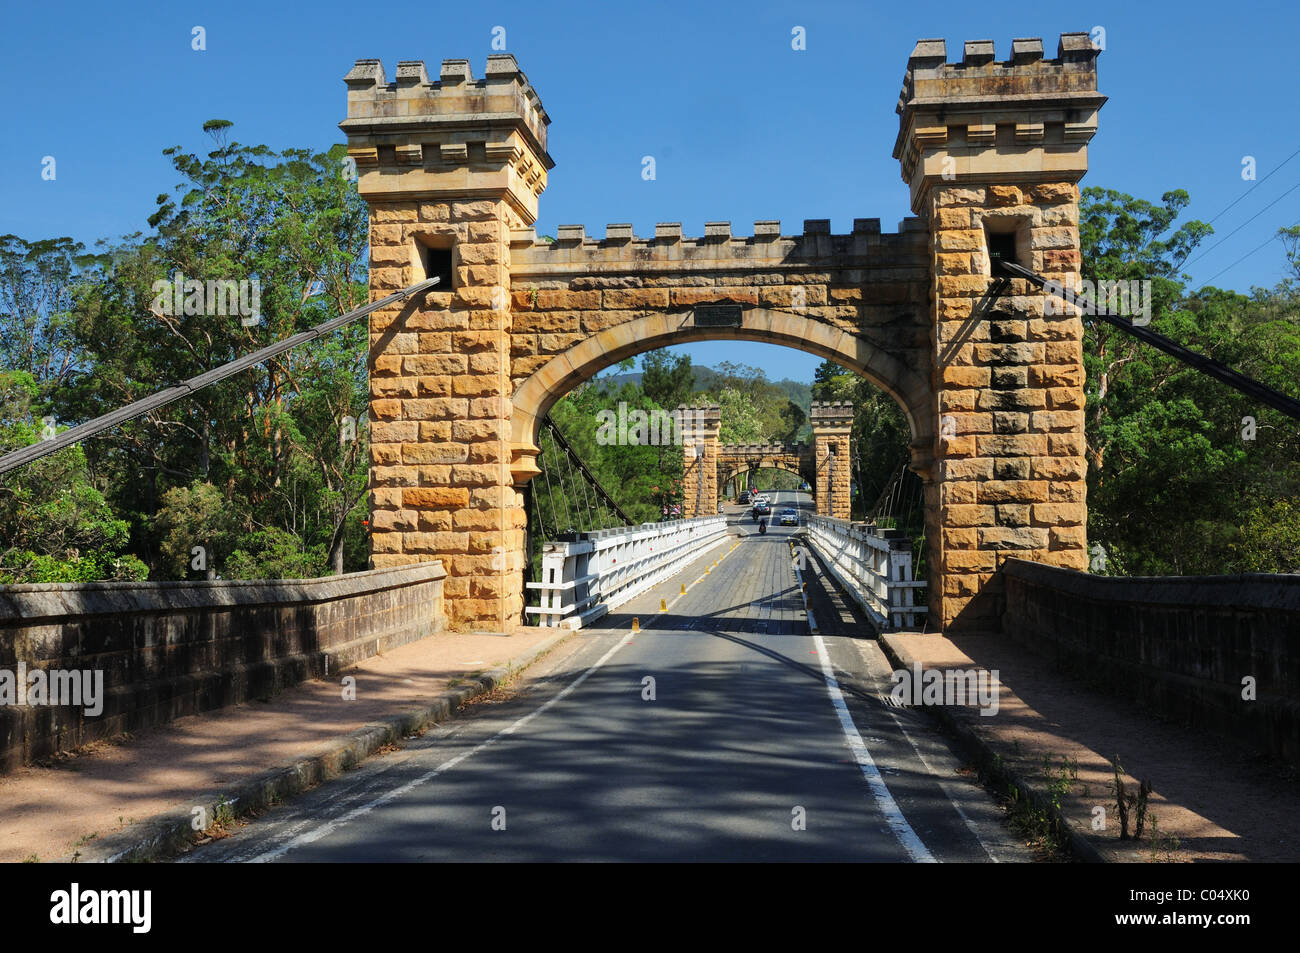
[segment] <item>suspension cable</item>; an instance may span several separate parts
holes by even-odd
[[[73,427],[51,438],[11,452],[0,458],[0,475],[192,394],[299,346],[303,345],[376,311],[427,291],[439,282],[439,278],[433,277],[417,283],[400,291],[201,374],[145,398],[135,401],[107,414]]]
[[[1128,319],[1097,308],[1085,295],[1071,294],[1074,303],[1083,307],[1095,316],[1130,335],[1172,356],[1187,365],[1295,419],[1300,419],[1300,401],[1263,384],[1211,358],[1191,350],[1163,335]],[[1041,290],[1049,283],[1041,276],[1017,264],[1000,259],[995,259],[995,266],[999,271],[999,279],[1022,278]]]

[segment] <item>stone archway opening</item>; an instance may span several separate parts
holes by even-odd
[[[922,379],[896,360],[859,337],[797,313],[737,305],[736,326],[725,331],[697,325],[694,313],[638,313],[622,324],[582,339],[567,351],[550,358],[516,386],[513,413],[513,465],[516,476],[523,481],[535,473],[536,433],[545,415],[563,395],[617,361],[660,347],[706,340],[736,340],[783,345],[828,359],[870,382],[894,399],[910,429],[910,466],[927,480],[934,435],[927,427],[926,407],[930,397]],[[724,452],[720,440],[717,407],[677,407],[677,417],[683,422],[686,493],[685,516],[716,512],[720,487],[719,466],[726,466],[728,454],[778,461],[808,478],[820,515],[850,517],[852,404],[814,402],[811,409],[812,442],[802,448],[756,447]],[[536,327],[548,326],[544,310],[534,320]],[[593,304],[604,299],[593,297],[584,300]],[[557,299],[556,304],[570,304],[572,300]]]

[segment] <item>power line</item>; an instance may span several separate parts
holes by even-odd
[[[1212,224],[1233,207],[1252,193],[1257,188],[1265,182],[1273,175],[1300,154],[1300,148],[1271,171],[1262,179],[1258,181],[1241,195],[1218,213],[1205,224]]]
[[[1202,283],[1202,287],[1209,285],[1221,275],[1235,267],[1239,264],[1258,252],[1277,239],[1277,235],[1270,235],[1264,242],[1243,256]]]
[[[1244,222],[1214,245],[1194,257],[1184,264],[1183,268],[1198,260],[1224,243],[1234,235],[1288,195],[1300,187],[1299,181],[1289,189],[1283,193]]]

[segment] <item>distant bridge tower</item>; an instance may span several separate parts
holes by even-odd
[[[682,513],[684,517],[716,514],[718,510],[718,462],[720,419],[720,405],[706,404],[694,407],[683,404],[677,408],[682,429],[684,474],[683,482],[684,500]]]
[[[813,402],[810,417],[813,434],[813,450],[816,472],[815,497],[817,514],[845,519],[849,518],[851,505],[851,475],[850,438],[853,420],[853,404],[848,401],[835,402]]]

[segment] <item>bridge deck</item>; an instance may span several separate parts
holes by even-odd
[[[567,641],[523,692],[420,740],[192,855],[199,860],[490,860],[724,859],[955,860],[1022,859],[1026,856],[985,791],[958,777],[955,757],[916,720],[883,704],[878,693],[883,664],[873,641],[810,634],[788,544],[793,528],[774,527],[763,537],[747,519],[734,525],[735,540]],[[826,671],[835,671],[855,728],[871,751],[864,764],[854,755],[827,684]],[[654,679],[654,700],[643,698],[647,676]],[[502,808],[507,829],[492,829]],[[900,715],[919,741],[900,730]],[[806,816],[806,830],[795,830],[797,816]]]

